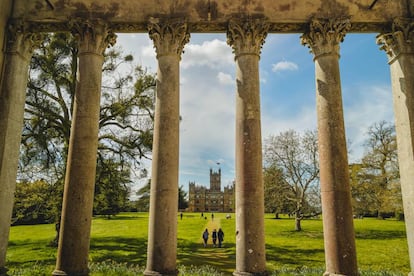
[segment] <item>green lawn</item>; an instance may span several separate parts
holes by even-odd
[[[208,213],[208,219],[203,219],[199,213],[184,213],[183,220],[178,219],[178,238],[177,259],[182,275],[193,275],[190,271],[185,270],[193,267],[207,266],[228,275],[235,270],[235,227],[234,214],[231,219],[225,219],[225,214],[216,214],[213,221]],[[112,275],[128,274],[120,271],[128,265],[130,271],[141,271],[146,264],[146,248],[148,217],[148,213],[126,213],[109,220],[102,218],[93,219],[90,259],[92,275],[110,275],[101,271],[105,266],[120,270]],[[266,239],[266,252],[269,271],[277,271],[276,275],[303,275],[303,268],[308,271],[315,270],[314,275],[321,275],[324,267],[324,259],[322,225],[321,220],[309,220],[303,221],[303,232],[294,231],[294,221],[287,218],[276,220],[270,215],[266,215],[265,223]],[[403,222],[391,220],[357,219],[355,223],[359,267],[367,275],[407,275],[409,268],[408,252],[405,234],[405,227]],[[48,242],[54,238],[54,225],[38,225],[34,226],[16,226],[11,228],[9,247],[7,253],[8,266],[12,275],[25,275],[23,271],[31,270],[27,275],[43,275],[46,270],[49,276],[55,265],[56,248],[48,247]],[[201,233],[206,228],[212,229],[222,227],[225,233],[224,248],[202,247]],[[201,274],[194,271],[194,275]],[[393,272],[387,274],[383,271]],[[137,272],[129,275],[137,275]]]

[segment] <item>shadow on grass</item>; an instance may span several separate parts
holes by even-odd
[[[7,267],[15,268],[16,267],[23,267],[44,266],[54,266],[56,262],[56,256],[57,248],[50,246],[50,240],[36,240],[29,239],[16,242],[9,241],[8,248],[7,263]]]
[[[303,266],[314,267],[320,267],[324,265],[324,248],[316,249],[304,249],[296,247],[290,246],[277,247],[272,245],[266,244],[266,259],[281,266],[295,266],[299,267]]]
[[[227,275],[234,272],[236,266],[235,245],[234,243],[224,243],[222,248],[214,247],[210,244],[206,248],[200,243],[196,243],[190,242],[186,240],[179,239],[178,244],[178,261],[180,265],[189,266],[209,266],[214,268],[218,271]]]
[[[405,231],[389,230],[374,230],[364,229],[364,231],[356,231],[356,238],[359,239],[367,239],[378,240],[397,239],[405,239],[406,237],[406,233]]]
[[[132,214],[124,215],[126,214],[122,214],[120,215],[110,216],[110,217],[103,215],[95,215],[94,218],[95,219],[105,220],[109,221],[126,220],[136,220],[140,218],[146,219],[149,217],[145,215],[136,214]]]
[[[179,239],[177,247],[177,264],[187,266],[209,266],[213,267],[219,271],[226,274],[232,273],[235,269],[235,243],[225,243],[222,248],[212,247],[211,243],[208,247],[204,248],[202,244],[188,241],[189,240]],[[100,238],[92,239],[90,249],[90,254],[92,261],[96,263],[112,261],[118,263],[124,263],[136,265],[145,266],[147,254],[147,239],[130,238],[106,237],[108,238]]]
[[[140,265],[145,265],[146,261],[147,239],[139,238],[111,237],[107,237],[103,238],[102,237],[98,238],[92,238],[90,248],[90,254],[92,257],[93,262],[101,262],[105,261],[110,260],[114,261],[118,263],[126,263]]]

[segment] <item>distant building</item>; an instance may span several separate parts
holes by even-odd
[[[235,201],[234,184],[224,187],[224,191],[221,191],[221,169],[219,169],[217,173],[210,169],[210,190],[203,186],[198,185],[194,182],[189,182],[189,205],[188,210],[191,212],[234,212]]]

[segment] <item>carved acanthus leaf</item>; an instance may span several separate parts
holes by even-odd
[[[28,24],[23,21],[14,21],[10,22],[8,26],[7,39],[7,44],[6,48],[8,53],[16,53],[29,60],[35,48],[39,46],[42,41],[44,40],[44,36],[41,34],[32,32]]]
[[[261,50],[264,43],[269,30],[270,24],[264,19],[249,19],[247,20],[230,20],[227,33],[227,42],[232,48],[236,59],[241,55],[248,54],[252,54],[260,56]]]
[[[186,23],[179,19],[171,19],[160,22],[157,20],[153,20],[149,23],[148,28],[149,36],[152,40],[158,57],[165,55],[169,55],[173,54],[177,55],[181,57],[185,44],[189,42],[190,38],[190,35],[188,31],[188,27]]]
[[[393,21],[392,32],[390,33],[381,34],[377,36],[377,44],[380,45],[380,49],[385,51],[387,53],[390,63],[401,54],[414,54],[414,22],[412,19],[402,18],[398,18]]]
[[[71,31],[74,36],[78,41],[79,54],[84,53],[94,53],[99,55],[103,54],[106,48],[113,46],[116,42],[116,36],[114,32],[110,29],[106,23],[101,20],[94,20],[74,19],[69,22]]]
[[[343,41],[346,34],[351,28],[351,24],[349,19],[313,19],[310,24],[310,28],[308,32],[304,33],[301,37],[301,41],[302,45],[307,45],[316,58],[322,55],[330,55],[332,54],[339,55],[340,43]]]

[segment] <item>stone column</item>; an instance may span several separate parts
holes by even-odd
[[[323,219],[326,271],[324,275],[358,275],[357,267],[353,217],[351,202],[347,153],[342,102],[339,66],[339,47],[350,27],[350,20],[334,20],[313,20],[310,24],[310,30],[301,37],[302,43],[308,45],[314,55],[316,84],[316,97],[318,128],[318,137],[320,172],[320,179]]]
[[[35,35],[27,31],[23,22],[15,22],[9,26],[7,45],[4,62],[5,68],[3,75],[3,80],[0,93],[0,211],[0,275],[5,274],[6,251],[7,247],[13,206],[20,145],[23,123],[27,81],[28,77],[28,68],[34,46],[40,39],[40,35]]]
[[[233,49],[235,55],[237,88],[236,101],[236,205],[236,270],[233,275],[266,275],[265,237],[264,232],[264,193],[262,173],[262,152],[259,73],[259,63],[261,48],[265,40],[269,26],[264,20],[248,20],[246,21],[230,21],[227,34],[227,42]]]
[[[11,8],[13,4],[13,0],[1,0],[1,4],[2,8],[0,10],[0,85],[1,87],[2,73],[4,69],[3,64],[3,63],[5,48],[5,42],[7,27],[7,23],[11,13]]]
[[[414,20],[399,18],[394,21],[391,33],[379,35],[376,42],[381,45],[381,49],[386,51],[389,59],[393,95],[396,131],[397,137],[398,155],[401,187],[403,200],[405,221],[409,253],[410,259],[411,271],[409,275],[414,276],[414,76]]]
[[[154,125],[151,188],[147,259],[147,265],[144,275],[176,275],[177,235],[178,193],[179,143],[179,64],[184,46],[189,40],[190,36],[187,31],[187,24],[180,21],[170,21],[162,22],[151,22],[148,27],[150,37],[153,41],[157,53],[158,65],[155,114]]]
[[[109,31],[105,24],[99,21],[90,22],[86,20],[73,22],[73,32],[78,40],[78,80],[75,95],[71,132],[66,171],[58,252],[56,266],[53,275],[88,275],[88,256],[92,215],[98,141],[101,81],[103,58],[103,54],[107,46],[115,44],[115,35]]]

